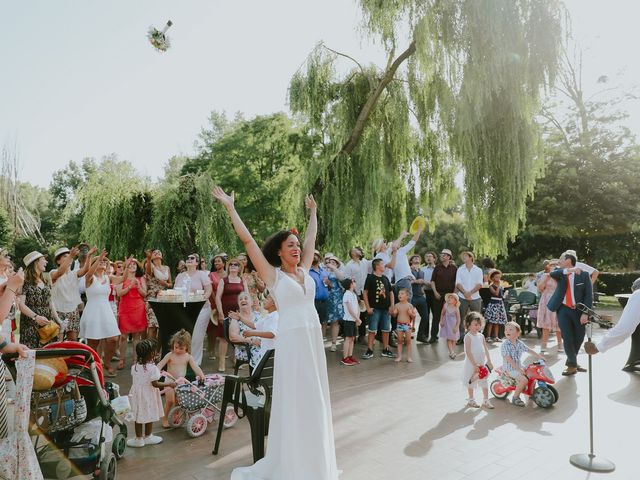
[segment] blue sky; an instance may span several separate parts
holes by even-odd
[[[136,165],[140,172],[154,178],[162,174],[162,166],[171,155],[193,153],[193,143],[212,110],[241,111],[249,116],[287,110],[286,93],[290,78],[319,40],[364,61],[382,62],[381,50],[359,34],[360,14],[355,0],[212,0],[208,1],[116,0],[105,2],[72,0],[0,1],[0,17],[4,22],[0,34],[0,99],[0,143],[16,144],[22,166],[21,179],[46,187],[54,171],[63,167],[68,161],[114,153]],[[585,90],[596,89],[598,76],[605,74],[624,86],[640,83],[640,66],[634,51],[640,40],[637,20],[640,16],[640,4],[632,0],[568,0],[576,37],[584,47]],[[170,18],[175,23],[169,32],[173,45],[165,55],[154,51],[145,38],[149,25],[160,27]],[[640,101],[626,105],[632,116],[628,124],[636,134],[640,134]]]

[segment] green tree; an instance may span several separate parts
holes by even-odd
[[[147,179],[141,177],[129,162],[118,160],[114,155],[103,160],[77,193],[75,208],[83,212],[82,219],[81,237],[91,244],[106,248],[112,258],[123,257],[130,254],[141,255],[146,245],[148,227],[151,223],[152,203],[152,193]]]
[[[214,120],[210,131],[205,130],[201,136],[204,142],[198,157],[184,166],[183,172],[207,172],[215,182],[236,193],[238,210],[258,241],[262,241],[277,229],[299,226],[303,216],[303,195],[308,189],[304,175],[300,175],[307,164],[306,159],[313,158],[316,154],[319,139],[310,135],[304,125],[298,125],[281,112],[246,120],[237,115],[233,121],[224,123],[221,127],[220,115],[211,115]]]
[[[558,87],[563,99],[554,111],[567,113],[558,115],[549,107],[543,112],[548,121],[545,146],[546,160],[545,176],[536,184],[535,196],[527,205],[527,225],[510,250],[509,259],[516,264],[530,258],[539,259],[559,255],[565,247],[575,249],[580,257],[601,267],[632,268],[640,264],[640,201],[640,148],[635,137],[623,123],[628,114],[620,109],[621,103],[628,100],[631,95],[625,94],[602,100],[602,93],[612,90],[608,85],[600,85],[601,91],[587,97],[582,83],[580,64],[566,58]]]
[[[10,244],[12,236],[12,229],[11,224],[8,213],[4,207],[5,206],[0,206],[0,248],[6,248]]]
[[[454,175],[460,168],[464,172],[465,210],[468,236],[477,249],[486,252],[503,251],[524,217],[526,199],[530,195],[542,165],[539,131],[532,117],[538,109],[540,89],[554,78],[560,44],[563,10],[556,0],[447,0],[399,1],[360,0],[367,33],[381,40],[389,59],[383,68],[361,64],[354,59],[321,44],[312,52],[303,68],[291,79],[289,99],[292,111],[304,115],[327,146],[322,156],[309,159],[305,171],[320,200],[321,233],[330,247],[343,250],[352,242],[354,232],[390,236],[406,226],[406,204],[413,197],[407,193],[415,187],[420,207],[429,213],[441,208],[445,193],[452,188]],[[355,67],[344,76],[338,75],[338,58],[349,58]]]

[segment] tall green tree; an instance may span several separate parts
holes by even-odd
[[[141,255],[146,246],[147,232],[151,222],[152,206],[152,194],[148,180],[139,175],[131,163],[119,160],[114,156],[102,160],[83,187],[77,192],[76,207],[83,212],[82,219],[81,237],[91,244],[106,248],[112,258],[124,257],[130,254]]]
[[[580,60],[571,60],[566,55],[558,84],[559,104],[544,109],[544,115],[547,120],[545,140],[546,158],[545,176],[537,182],[534,198],[528,203],[526,228],[511,248],[509,258],[512,262],[525,261],[527,257],[538,259],[558,255],[566,248],[576,249],[580,257],[601,267],[632,268],[640,265],[640,148],[635,137],[624,124],[628,114],[621,109],[622,103],[630,99],[631,95],[623,94],[608,98],[601,95],[612,90],[605,77],[600,77],[599,91],[589,96],[583,87]]]
[[[453,177],[460,169],[464,173],[465,209],[468,236],[478,250],[485,252],[503,251],[524,217],[526,200],[542,167],[540,136],[533,117],[538,110],[540,90],[554,79],[560,45],[563,10],[555,0],[400,0],[391,2],[360,0],[366,32],[381,41],[388,58],[385,66],[365,65],[343,53],[318,45],[291,82],[289,99],[292,111],[304,115],[327,146],[322,156],[310,159],[305,172],[319,197],[322,233],[331,248],[346,248],[356,232],[390,236],[406,226],[406,204],[414,187],[421,208],[430,213],[442,207],[442,199],[453,186]],[[343,76],[339,74],[338,60],[347,58],[355,66]]]

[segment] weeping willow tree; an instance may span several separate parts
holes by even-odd
[[[208,257],[213,253],[223,249],[233,253],[239,251],[236,237],[227,215],[212,198],[213,181],[209,173],[183,175],[160,184],[156,191],[153,208],[153,219],[150,230],[150,248],[159,248],[163,250],[166,259],[172,267],[181,258],[190,253],[198,253]]]
[[[540,91],[554,80],[561,42],[563,9],[556,0],[398,0],[391,2],[360,0],[366,32],[380,41],[389,59],[384,67],[362,65],[351,57],[319,44],[292,79],[288,93],[292,112],[306,116],[312,127],[324,137],[326,148],[322,156],[310,160],[305,183],[319,196],[324,244],[333,249],[343,249],[355,241],[365,241],[377,235],[392,236],[407,225],[406,213],[414,200],[427,215],[442,207],[453,187],[456,174],[462,172],[467,235],[479,252],[494,254],[506,250],[507,241],[515,236],[525,213],[525,205],[542,167],[540,135],[534,117],[538,111]],[[339,73],[341,62],[353,62],[353,67],[344,74]]]
[[[147,181],[139,176],[131,164],[111,157],[104,160],[78,193],[75,206],[83,211],[81,237],[90,244],[107,249],[111,258],[121,258],[131,254],[141,255],[144,250],[148,227],[151,221],[152,203],[152,195]]]

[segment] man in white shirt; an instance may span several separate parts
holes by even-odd
[[[402,233],[400,237],[394,242],[394,247],[397,248],[393,269],[395,280],[395,290],[396,298],[400,289],[405,288],[409,291],[409,303],[412,299],[412,281],[415,279],[411,272],[411,268],[409,264],[408,254],[414,247],[422,232],[420,228],[413,236],[411,240],[401,247],[400,245],[404,238],[409,235],[406,231]]]
[[[474,253],[467,251],[461,253],[463,264],[457,269],[456,276],[456,288],[460,301],[460,311],[461,319],[460,338],[456,344],[463,344],[464,333],[463,322],[468,311],[481,312],[482,302],[479,291],[482,287],[483,281],[483,274],[481,269],[474,264]]]
[[[633,293],[629,299],[617,324],[596,344],[587,341],[584,345],[585,350],[588,354],[593,355],[599,352],[603,353],[621,343],[630,336],[632,337],[632,347],[630,355],[626,365],[622,370],[629,371],[637,371],[640,360],[640,277],[633,282],[631,289]]]

